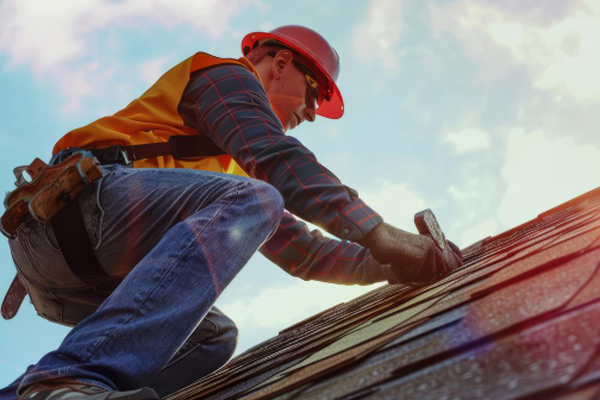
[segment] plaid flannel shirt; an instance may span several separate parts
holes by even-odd
[[[221,65],[192,73],[177,110],[186,125],[209,136],[219,147],[233,158],[251,177],[265,181],[277,188],[284,200],[286,209],[279,227],[274,235],[260,250],[263,255],[292,275],[305,279],[350,284],[367,284],[385,280],[381,266],[371,255],[369,250],[355,243],[381,222],[382,218],[362,201],[354,190],[343,185],[337,177],[320,163],[315,156],[294,137],[285,134],[282,125],[273,110],[263,86],[254,74],[246,68],[236,65]],[[292,213],[323,228],[342,240],[326,238],[318,230],[310,231],[305,223],[295,218]]]

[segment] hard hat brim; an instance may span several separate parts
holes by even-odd
[[[324,100],[320,106],[317,109],[316,114],[326,118],[334,119],[338,119],[342,117],[344,113],[344,104],[343,99],[339,90],[335,82],[330,82],[332,85],[332,89],[333,93],[330,100]]]

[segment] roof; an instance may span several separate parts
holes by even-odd
[[[600,398],[600,187],[540,215],[535,219],[494,237],[490,237],[463,250],[464,267],[437,283],[416,290],[400,285],[384,286],[354,300],[326,310],[283,331],[277,336],[241,354],[219,370],[167,398],[171,400],[205,398],[224,399],[239,398],[258,399],[277,398],[325,399],[390,398],[448,399],[461,398]]]

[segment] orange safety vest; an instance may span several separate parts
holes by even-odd
[[[260,76],[252,64],[243,57],[239,59],[219,58],[205,53],[199,52],[174,67],[159,78],[157,82],[140,97],[112,116],[104,117],[88,125],[69,132],[58,141],[53,150],[53,154],[70,147],[77,147],[87,149],[108,147],[114,145],[134,145],[167,142],[172,135],[199,135],[198,131],[186,126],[178,113],[177,109],[192,72],[220,64],[234,64],[243,66],[253,72],[260,81]],[[145,159],[134,162],[135,168],[187,168],[205,170],[244,176],[248,176],[236,162],[228,155],[204,157],[198,161],[179,161],[170,156],[163,156]]]

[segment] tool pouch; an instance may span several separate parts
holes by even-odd
[[[17,180],[14,184],[18,187],[7,196],[4,202],[6,210],[0,219],[0,231],[10,239],[16,238],[18,226],[29,216],[42,223],[46,223],[70,200],[74,198],[88,185],[102,176],[102,172],[93,159],[85,151],[75,153],[57,165],[49,166],[37,157],[29,167],[20,166],[13,170]],[[27,181],[24,176],[25,171],[33,180]]]
[[[8,194],[4,202],[6,210],[0,218],[0,231],[11,240],[16,238],[18,226],[29,216],[42,223],[47,223],[69,201],[73,199],[88,185],[102,176],[102,172],[90,155],[84,151],[78,151],[56,165],[50,166],[37,157],[29,166],[22,166],[14,168],[14,173],[17,179],[15,184],[18,188]],[[15,316],[27,292],[23,283],[17,275],[13,281],[6,296],[0,308],[2,317],[8,320]],[[25,172],[31,177],[31,181],[27,181],[24,176]]]

